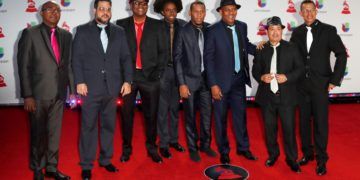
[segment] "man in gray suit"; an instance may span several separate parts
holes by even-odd
[[[70,85],[70,93],[73,94],[74,90],[71,66],[70,55],[72,35],[68,32],[58,27],[57,26],[61,13],[59,5],[52,1],[48,1],[42,5],[40,14],[44,22],[36,26],[23,30],[18,46],[18,52],[17,56],[20,82],[21,88],[21,95],[24,99],[24,109],[29,112],[31,140],[30,155],[30,167],[34,172],[34,179],[44,179],[44,175],[42,171],[45,167],[47,176],[57,179],[70,179],[70,177],[58,171],[57,167],[59,159],[59,145],[64,105],[67,93],[67,86]]]
[[[118,170],[110,161],[113,154],[113,136],[115,127],[116,113],[116,101],[120,92],[123,97],[131,92],[131,85],[133,71],[130,54],[124,29],[109,22],[111,18],[111,0],[95,0],[94,7],[95,19],[78,27],[73,44],[73,64],[75,83],[77,87],[77,93],[81,95],[82,101],[82,114],[80,138],[80,164],[82,168],[82,179],[91,179],[91,171],[96,154],[98,135],[98,115],[100,118],[100,150],[99,165],[110,172],[117,172]]]

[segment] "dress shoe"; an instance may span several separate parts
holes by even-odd
[[[256,157],[251,153],[252,152],[248,150],[246,151],[237,151],[237,154],[240,155],[244,156],[246,159],[255,161],[256,159],[257,161],[257,157]]]
[[[230,159],[228,154],[221,154],[220,161],[222,164],[229,164],[230,163]]]
[[[327,172],[326,165],[323,163],[321,163],[317,165],[316,170],[316,174],[320,176],[325,175]]]
[[[313,161],[314,160],[314,156],[305,156],[301,158],[298,162],[300,166],[301,166],[305,165],[309,163],[309,161]]]
[[[278,158],[268,158],[265,162],[265,166],[267,167],[271,167],[276,163],[277,159]]]
[[[209,147],[209,148],[204,149],[200,149],[200,151],[206,154],[207,156],[212,157],[216,157],[217,155],[217,153]]]
[[[99,166],[104,168],[109,172],[117,172],[120,170],[118,169],[114,166],[114,165],[110,163],[110,164],[104,166],[102,165]]]
[[[191,151],[189,152],[190,158],[191,160],[195,162],[199,162],[201,159],[199,154],[198,151]]]
[[[36,171],[34,171],[34,173],[33,180],[44,180],[44,175],[42,171],[40,170]]]
[[[90,180],[91,178],[91,170],[82,170],[82,171],[81,175],[83,180]]]
[[[125,153],[124,152],[120,158],[121,163],[122,162],[126,162],[129,161],[130,157],[130,154]]]
[[[160,148],[159,151],[162,157],[167,158],[168,158],[168,159],[172,157],[172,156],[168,148]]]
[[[50,172],[46,171],[45,176],[48,177],[54,178],[56,180],[69,180],[71,179],[70,176],[67,175],[62,173],[59,171],[54,172]]]
[[[181,152],[185,152],[185,149],[178,143],[171,143],[168,145],[176,150],[176,151]]]
[[[150,152],[152,153],[148,152],[148,156],[151,157],[152,161],[156,163],[162,163],[163,161],[159,154],[156,152]]]
[[[286,161],[287,164],[293,172],[300,173],[301,172],[300,165],[295,161]]]

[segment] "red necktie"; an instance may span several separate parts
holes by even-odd
[[[58,42],[55,34],[55,28],[52,28],[51,31],[51,44],[56,60],[59,65],[60,58],[60,54]]]
[[[136,39],[137,43],[137,47],[136,62],[136,69],[142,69],[141,55],[140,50],[140,44],[142,36],[142,31],[143,33],[142,26],[145,24],[143,23],[135,23],[135,24],[137,28]]]

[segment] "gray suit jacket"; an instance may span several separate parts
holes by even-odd
[[[60,49],[60,53],[61,59],[58,65],[57,63],[51,45],[49,34],[45,24],[41,24],[36,26],[23,30],[18,46],[18,50],[17,57],[19,74],[21,89],[21,95],[23,98],[32,97],[38,100],[49,100],[55,98],[65,99],[67,94],[67,86],[70,85],[70,93],[74,93],[73,77],[70,58],[71,54],[71,46],[72,34],[60,28],[57,28],[57,37]]]

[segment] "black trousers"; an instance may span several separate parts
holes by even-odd
[[[278,140],[277,142],[278,128],[278,117],[280,117],[280,122],[281,122],[285,152],[287,161],[296,161],[298,156],[296,139],[295,130],[295,111],[296,107],[294,106],[280,105],[280,96],[273,95],[271,102],[266,105],[261,105],[263,120],[264,120],[266,145],[268,152],[270,158],[276,159],[280,154]]]
[[[160,148],[168,148],[169,143],[178,143],[178,139],[179,105],[180,96],[179,95],[179,91],[176,80],[175,76],[175,72],[173,67],[167,66],[160,81],[160,91],[159,104],[157,122],[157,130],[159,137],[159,144]]]
[[[35,100],[36,106],[36,111],[32,113],[29,113],[30,125],[30,168],[35,171],[42,170],[40,169],[46,168],[46,171],[51,172],[56,172],[59,159],[59,146],[61,130],[64,105],[64,101],[56,98],[51,100]]]
[[[311,84],[310,80],[306,80],[299,88],[299,98],[300,118],[300,131],[302,147],[301,148],[304,156],[314,156],[314,143],[315,145],[315,153],[317,161],[321,163],[326,163],[329,157],[327,152],[329,124],[328,123],[328,105],[329,107],[328,93],[327,89],[313,88],[316,87]]]
[[[206,80],[202,77],[199,88],[195,90],[190,90],[191,94],[188,99],[183,99],[183,104],[185,116],[186,126],[186,133],[187,143],[189,151],[196,151],[199,149],[197,143],[199,139],[198,133],[196,125],[196,110],[200,108],[200,149],[205,149],[210,148],[211,138],[211,108],[212,104],[211,94],[210,90],[206,84]]]
[[[123,148],[123,153],[128,154],[132,154],[132,146],[133,128],[134,114],[135,102],[138,91],[141,97],[142,104],[142,108],[145,121],[146,147],[149,153],[157,151],[156,147],[157,127],[157,116],[159,96],[159,89],[160,85],[159,80],[155,81],[150,81],[146,79],[141,71],[137,70],[135,73],[135,77],[133,83],[131,87],[132,89],[131,93],[123,98],[123,104],[121,108],[121,122],[122,126]]]
[[[99,160],[99,164],[104,166],[111,163],[111,159],[113,155],[113,139],[115,128],[116,121],[116,117],[117,97],[112,96],[108,94],[107,88],[105,83],[99,87],[103,87],[103,93],[99,94],[89,94],[82,98],[82,103],[81,128],[79,145],[80,157],[80,164],[83,170],[91,170],[93,167],[93,161],[95,161],[98,144],[98,138],[100,137],[100,153]],[[100,131],[97,129],[99,124]],[[97,134],[100,132],[100,136]]]

